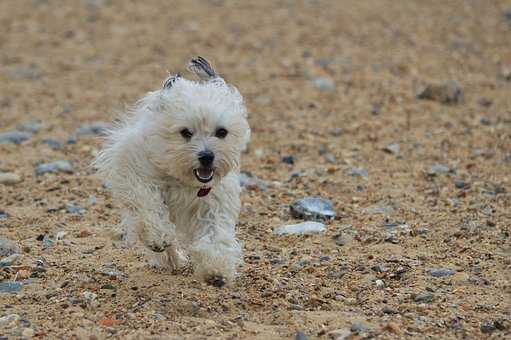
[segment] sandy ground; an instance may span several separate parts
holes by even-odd
[[[23,254],[17,261],[0,269],[0,284],[21,282],[18,293],[0,293],[0,339],[36,336],[43,338],[202,339],[206,338],[291,339],[299,330],[310,339],[335,337],[329,332],[336,330],[339,338],[505,338],[511,336],[511,210],[511,2],[502,0],[360,1],[236,1],[4,0],[0,4],[0,133],[26,127],[16,125],[41,120],[41,128],[22,144],[0,144],[0,171],[18,173],[22,182],[9,186],[0,184],[0,238],[17,242]],[[171,273],[150,267],[140,253],[111,238],[108,231],[120,220],[109,194],[88,164],[102,145],[99,136],[78,136],[75,144],[66,143],[80,125],[111,120],[145,92],[159,87],[168,72],[184,71],[185,62],[194,55],[205,55],[228,80],[239,87],[249,107],[253,136],[250,148],[243,156],[243,168],[267,183],[267,189],[247,188],[242,195],[243,206],[238,233],[244,245],[246,263],[233,287],[215,288],[196,281],[190,272]],[[274,236],[271,230],[285,223],[298,222],[289,215],[289,203],[307,195],[332,199],[338,215],[324,233],[304,236]],[[464,93],[456,104],[416,98],[427,84],[439,84],[455,80]],[[36,164],[66,159],[73,163],[73,172],[34,176]],[[41,141],[50,138],[62,143],[56,150]],[[70,202],[84,209],[72,214],[64,208]],[[354,167],[367,170],[367,176],[351,176]],[[293,156],[294,164],[282,162],[285,156]],[[448,273],[442,277],[431,275],[440,269]]]

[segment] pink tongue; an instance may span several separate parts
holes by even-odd
[[[211,187],[207,188],[203,188],[199,189],[198,193],[197,194],[198,197],[203,197],[209,194],[209,193],[211,189]]]

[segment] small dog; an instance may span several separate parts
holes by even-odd
[[[210,284],[221,286],[235,279],[237,265],[242,264],[242,249],[234,233],[240,210],[240,191],[239,174],[241,153],[246,147],[250,137],[250,129],[247,119],[247,111],[242,97],[237,89],[224,81],[204,58],[199,57],[190,61],[187,69],[199,76],[199,81],[187,80],[178,74],[168,77],[159,90],[146,94],[120,123],[108,133],[105,147],[93,163],[102,177],[110,182],[114,200],[122,207],[122,226],[129,238],[140,240],[156,258],[158,264],[175,269],[185,267],[190,259],[196,274]]]

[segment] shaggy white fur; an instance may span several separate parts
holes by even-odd
[[[110,182],[114,200],[120,205],[123,217],[122,226],[127,232],[146,246],[160,265],[167,265],[177,269],[185,265],[189,257],[197,274],[206,281],[216,285],[232,281],[236,273],[236,267],[242,263],[242,249],[235,236],[235,230],[240,208],[240,186],[239,181],[240,155],[250,139],[250,130],[247,120],[247,113],[242,97],[236,88],[228,84],[217,75],[206,60],[200,57],[191,61],[188,69],[200,77],[201,81],[191,81],[176,75],[166,79],[163,88],[145,95],[124,118],[108,135],[104,149],[100,152],[94,164],[101,176]]]

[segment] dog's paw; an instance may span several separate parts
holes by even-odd
[[[214,275],[209,277],[205,280],[207,284],[212,285],[210,286],[218,287],[218,288],[222,287],[227,283],[226,279],[222,276],[218,275]]]

